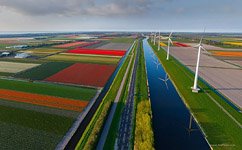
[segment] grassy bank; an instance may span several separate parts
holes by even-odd
[[[131,57],[130,53],[126,58],[124,63],[118,72],[109,90],[99,106],[97,110],[82,136],[76,148],[77,149],[95,149],[97,145],[99,137],[100,137],[103,126],[109,110],[113,101],[115,98],[122,81],[124,75],[131,58]]]
[[[241,137],[242,133],[241,127],[242,119],[242,115],[228,104],[207,85],[199,79],[198,85],[203,90],[199,93],[191,93],[191,87],[193,83],[194,74],[187,68],[182,64],[172,57],[171,56],[169,61],[166,61],[166,54],[165,50],[157,51],[157,45],[150,44],[161,62],[164,68],[175,85],[180,95],[191,112],[192,113],[205,134],[208,141],[211,146],[215,149],[242,149]],[[233,120],[237,120],[237,123]],[[227,114],[229,112],[230,116]]]
[[[145,149],[147,150],[154,149],[154,138],[152,126],[152,114],[150,101],[148,95],[147,77],[146,70],[144,52],[143,47],[141,42],[141,45],[139,53],[139,59],[137,69],[136,79],[135,90],[135,103],[136,111],[135,115],[134,142],[134,149],[141,150]]]

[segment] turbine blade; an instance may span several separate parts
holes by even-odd
[[[169,38],[171,38],[173,31],[172,31],[169,36]]]
[[[169,39],[170,42],[173,46],[173,43],[170,37]]]
[[[165,82],[165,83],[167,90],[169,89],[168,86],[167,82]]]

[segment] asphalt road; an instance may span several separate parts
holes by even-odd
[[[117,147],[115,148],[122,150],[130,149],[130,143],[132,132],[133,119],[134,109],[134,100],[135,88],[135,84],[136,74],[139,57],[140,47],[140,42],[137,49],[137,53],[133,69],[133,71],[130,84],[129,89],[128,97],[123,111],[122,113],[121,120],[119,128],[117,143]]]

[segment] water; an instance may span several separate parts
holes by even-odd
[[[157,61],[157,57],[154,55],[152,58],[153,52],[146,39],[144,39],[143,43],[145,54],[146,63],[150,93],[151,104],[153,117],[152,121],[154,130],[155,142],[155,148],[159,150],[162,149],[174,149],[179,150],[183,149],[188,150],[190,149],[195,150],[199,150],[199,149],[203,150],[210,149],[201,131],[194,120],[192,118],[192,127],[190,132],[189,130],[190,114],[177,92],[175,88],[170,80],[166,81],[167,85],[160,79],[166,79],[166,73],[159,62]],[[158,69],[156,63],[159,64]]]

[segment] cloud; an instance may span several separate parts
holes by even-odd
[[[73,16],[91,15],[92,16],[112,16],[116,15],[120,16],[135,15],[148,12],[152,5],[158,2],[163,2],[167,0],[118,0],[120,1],[114,0],[102,0],[104,1],[96,0],[0,0],[0,6],[13,10],[18,13],[25,15],[36,16],[50,15]]]

